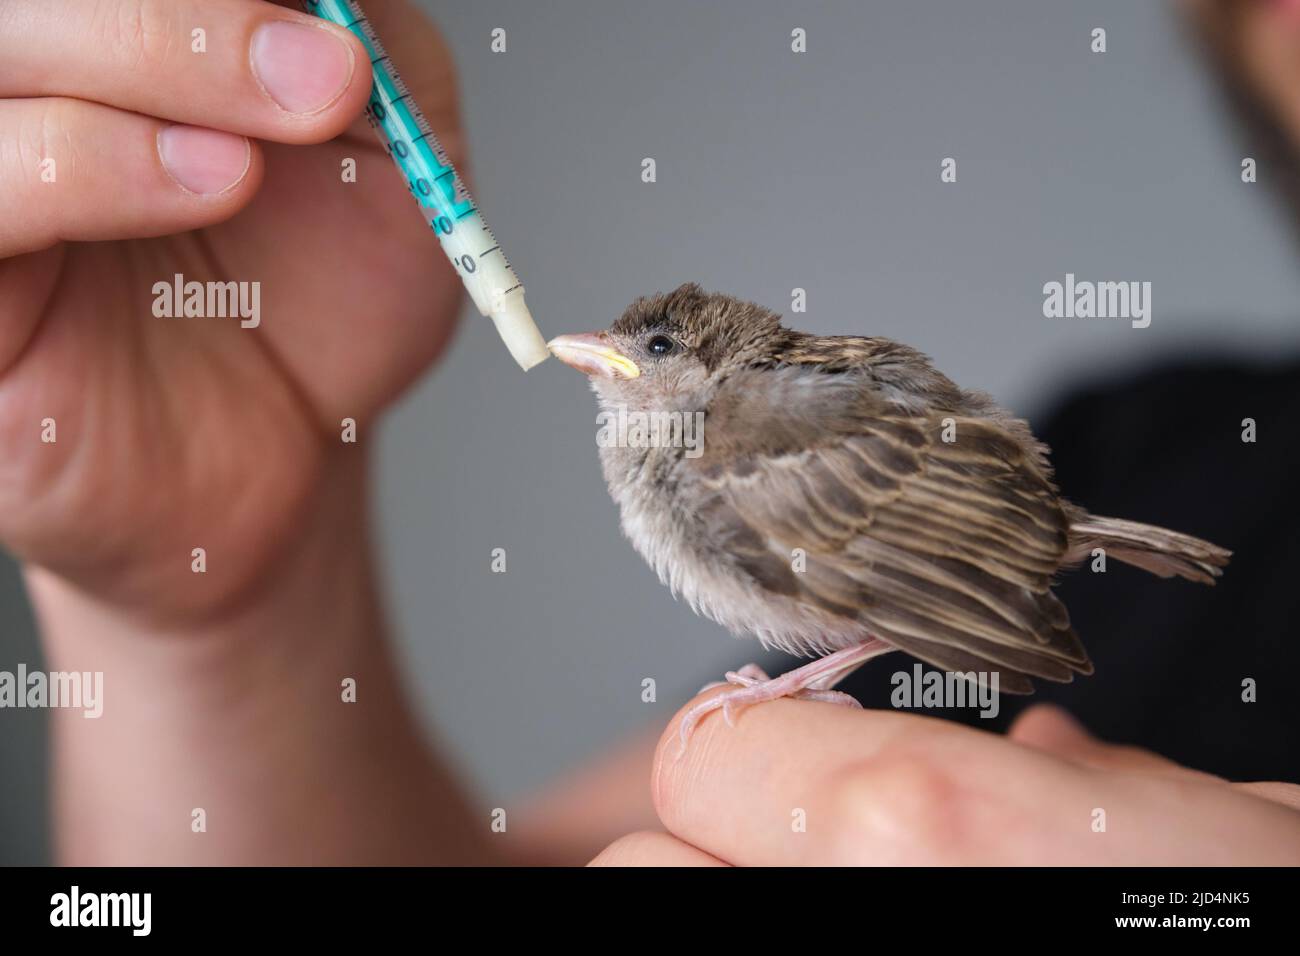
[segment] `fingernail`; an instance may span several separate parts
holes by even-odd
[[[258,28],[253,37],[251,55],[253,70],[266,93],[286,112],[301,114],[319,111],[334,102],[349,85],[354,69],[352,48],[326,28],[286,21],[273,21]]]
[[[229,190],[243,180],[251,164],[251,148],[248,139],[235,134],[191,126],[173,125],[165,128],[158,134],[157,143],[160,158],[165,169],[176,182],[188,191],[203,195],[215,194]]]

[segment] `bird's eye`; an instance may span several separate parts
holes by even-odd
[[[675,350],[675,342],[667,336],[663,335],[655,335],[648,341],[647,346],[649,353],[656,355],[666,355]]]

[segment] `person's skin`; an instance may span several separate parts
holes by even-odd
[[[942,720],[889,711],[863,711],[806,701],[780,700],[748,709],[731,728],[714,716],[704,721],[681,756],[676,717],[663,734],[653,761],[651,792],[662,829],[635,831],[613,842],[595,858],[593,865],[717,866],[721,865],[1294,865],[1300,858],[1300,786],[1280,784],[1231,784],[1139,749],[1098,742],[1061,710],[1043,705],[1025,712],[1006,738]]]
[[[0,7],[0,489],[0,541],[22,561],[52,670],[104,671],[104,715],[96,721],[64,709],[53,712],[55,840],[59,861],[78,864],[451,862],[482,859],[488,819],[471,819],[455,782],[425,747],[398,690],[374,587],[365,501],[369,440],[376,415],[436,356],[449,337],[461,300],[461,289],[388,158],[360,116],[371,84],[365,50],[351,35],[285,5],[245,0],[6,0]],[[439,34],[405,2],[372,4],[375,23],[452,157],[463,152],[450,57]],[[237,319],[157,318],[152,285],[177,273],[187,280],[260,281],[262,325],[244,330]],[[359,443],[341,442],[343,418],[358,422]],[[207,573],[190,570],[194,548],[206,549]],[[206,29],[206,53],[191,52],[193,29]],[[342,161],[356,158],[357,183],[343,182]],[[357,681],[357,703],[342,702],[342,681]],[[205,810],[207,833],[190,831],[195,808]],[[56,444],[40,441],[46,418],[56,421]],[[44,158],[54,158],[55,182],[41,181]],[[250,64],[257,46],[262,83]],[[175,122],[198,129],[162,133]]]
[[[1200,31],[1204,42],[1229,81],[1240,84],[1251,101],[1291,144],[1294,150],[1300,143],[1300,0],[1180,0],[1181,7],[1194,27]]]
[[[329,55],[300,49],[264,66],[265,86],[300,113],[277,107],[249,68],[256,27],[272,19],[305,23],[319,33],[339,33],[288,8],[254,0],[9,0],[0,6],[0,457],[0,540],[23,561],[51,669],[105,672],[104,716],[54,711],[55,840],[61,863],[452,863],[504,859],[559,862],[609,863],[962,862],[1267,862],[1300,852],[1294,787],[1227,785],[1136,751],[1107,749],[1049,715],[1026,717],[1010,740],[902,713],[863,713],[811,702],[777,701],[743,713],[735,729],[709,718],[678,761],[674,721],[652,761],[653,737],[562,783],[512,820],[510,838],[492,845],[487,814],[473,814],[454,777],[424,743],[397,684],[374,585],[366,501],[367,441],[377,414],[438,354],[452,327],[461,292],[389,162],[358,117],[370,82],[364,68],[328,75]],[[462,150],[449,58],[438,34],[399,0],[369,11],[440,137],[457,158]],[[188,280],[261,281],[263,325],[242,330],[236,320],[154,318],[152,285],[180,272]],[[252,137],[249,147],[225,134],[159,133],[173,122]],[[179,160],[188,141],[198,162],[167,174],[160,157]],[[360,443],[340,442],[342,418],[359,422]],[[207,53],[189,52],[193,28],[207,29]],[[341,182],[343,158],[358,160],[358,183]],[[207,573],[191,572],[192,549],[206,549]],[[341,702],[343,679],[357,680],[357,703]],[[42,182],[41,159],[56,159],[57,181]],[[41,442],[43,419],[57,422],[57,443]],[[1093,833],[1095,808],[1106,810],[1107,832]],[[191,831],[193,810],[206,813],[206,833]],[[806,833],[791,828],[797,808],[806,812]]]

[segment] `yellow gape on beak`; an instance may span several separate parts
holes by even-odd
[[[609,378],[637,378],[640,373],[638,366],[629,358],[610,345],[604,333],[583,333],[557,336],[548,343],[548,348],[559,360],[588,375],[598,375]]]

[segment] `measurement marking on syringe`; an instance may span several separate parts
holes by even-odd
[[[424,210],[426,221],[436,232],[444,254],[453,263],[480,313],[490,315],[518,363],[526,369],[548,355],[524,302],[524,287],[467,189],[439,136],[422,112],[411,88],[403,80],[394,65],[395,57],[389,53],[357,0],[301,0],[302,7],[352,32],[364,44],[373,75],[367,119],[406,179],[406,186]],[[460,235],[470,219],[478,220],[483,239]],[[466,250],[486,238],[490,244],[479,253],[469,254]]]

